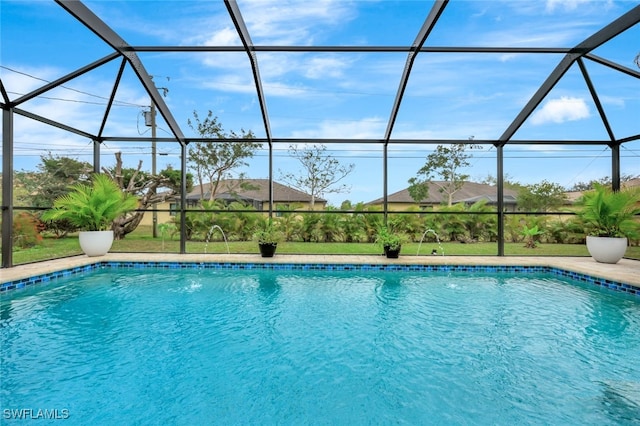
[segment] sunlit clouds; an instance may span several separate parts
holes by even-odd
[[[590,118],[590,111],[584,99],[564,96],[557,99],[553,99],[549,100],[543,104],[542,108],[534,113],[531,118],[531,123],[535,125],[541,125],[549,122],[558,124],[568,121],[573,121]]]

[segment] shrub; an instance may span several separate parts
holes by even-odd
[[[39,244],[42,240],[42,237],[40,233],[40,222],[33,214],[26,212],[22,212],[15,215],[13,219],[13,231],[12,238],[14,246],[22,248],[29,248]]]

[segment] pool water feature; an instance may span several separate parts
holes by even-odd
[[[635,361],[640,350],[640,304],[636,297],[615,293],[546,273],[531,274],[392,271],[252,270],[139,268],[131,269],[104,268],[4,295],[0,298],[2,409],[20,408],[69,410],[65,424],[117,423],[224,424],[391,424],[634,424],[640,420],[640,403],[634,395],[639,390],[640,365]]]
[[[443,246],[442,245],[439,237],[437,233],[432,229],[428,229],[424,231],[420,240],[416,254],[417,257],[420,253],[420,250],[423,242],[425,238],[428,233],[432,233],[435,236],[438,247],[438,249],[436,249],[432,249],[431,254],[432,255],[436,255],[438,254],[438,250],[439,248],[440,253],[443,257],[445,255]]]
[[[230,254],[230,250],[228,242],[225,234],[222,228],[218,225],[212,225],[209,230],[206,236],[205,241],[205,245],[204,252],[207,253],[208,245],[213,234],[213,233],[216,229],[219,230],[223,238],[223,240],[225,244],[227,252],[227,254]]]

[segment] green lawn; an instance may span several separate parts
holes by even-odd
[[[281,242],[276,253],[285,254],[335,254],[354,255],[358,254],[379,255],[382,251],[378,245],[370,243],[315,243]],[[45,238],[40,245],[29,249],[15,250],[13,256],[13,264],[20,264],[81,254],[76,236],[71,236],[61,239]],[[123,240],[113,242],[112,252],[156,252],[179,253],[179,240],[171,240],[153,239],[148,232],[131,233]],[[585,245],[553,244],[540,244],[536,249],[528,249],[521,243],[506,243],[505,248],[505,255],[543,256],[589,256]],[[429,256],[434,248],[442,255],[441,247],[445,255],[457,256],[464,255],[497,255],[497,243],[475,243],[471,244],[451,243],[443,243],[439,246],[436,242],[424,242],[420,247],[420,255]],[[223,241],[208,242],[187,242],[186,249],[187,253],[227,253],[227,247]],[[248,242],[229,242],[230,253],[259,254],[256,242]],[[418,254],[419,243],[403,244],[401,256],[414,256]],[[640,259],[640,247],[629,247],[626,257]]]

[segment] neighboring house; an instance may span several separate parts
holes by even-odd
[[[634,188],[640,187],[640,177],[638,178],[631,179],[625,182],[622,182],[621,185],[622,188]]]
[[[440,207],[447,202],[448,194],[440,192],[438,184],[444,182],[436,182],[436,184],[430,184],[428,197],[418,202],[414,201],[407,188],[392,194],[388,194],[388,210],[399,211],[406,210],[411,207],[419,206],[423,210],[430,210]],[[453,204],[457,204],[463,202],[470,205],[482,200],[487,200],[487,205],[493,206],[497,206],[497,187],[490,185],[471,182],[465,182],[460,190],[453,195]],[[510,211],[516,211],[517,191],[504,188],[504,202],[505,210]],[[384,202],[384,198],[380,198],[365,204],[370,205],[378,205],[382,206]]]
[[[269,206],[269,179],[228,179],[220,182],[214,198],[216,200],[222,200],[228,203],[239,201],[258,210],[267,210]],[[301,211],[308,210],[311,202],[311,195],[273,181],[273,208],[277,215],[278,207],[285,209],[294,208]],[[187,208],[193,208],[199,205],[201,199],[210,200],[210,184],[205,184],[202,191],[200,185],[194,186],[193,190],[186,195]],[[174,199],[157,205],[159,209],[171,210],[171,212],[158,212],[158,223],[168,222],[178,209],[180,199]],[[316,197],[313,210],[323,210],[326,206],[327,200]],[[141,225],[152,225],[152,212],[146,212],[142,220]]]
[[[585,191],[569,191],[565,193],[568,205],[573,205],[581,198]],[[621,189],[628,188],[636,188],[640,187],[640,178],[635,178],[621,183]]]

